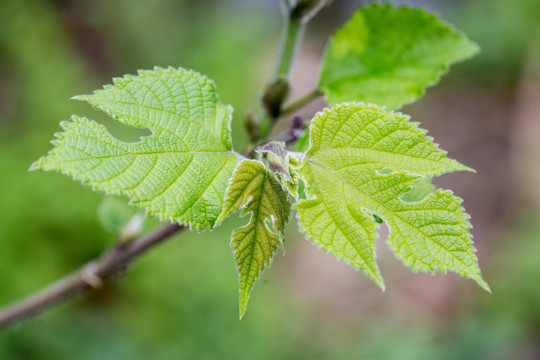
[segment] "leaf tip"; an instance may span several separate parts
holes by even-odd
[[[212,227],[212,229],[218,227],[223,221],[226,217],[223,212],[222,212],[215,221],[215,222]]]
[[[88,101],[90,95],[76,95],[74,96],[73,96],[69,99],[71,100],[84,101]]]
[[[476,173],[476,170],[470,167],[465,165],[455,159],[447,158],[450,163],[449,162],[450,167],[446,172],[445,170],[446,173],[450,172],[459,171],[465,171],[469,172]]]
[[[369,276],[381,290],[383,292],[387,291],[386,290],[386,287],[383,279],[381,274],[377,270],[377,273],[372,276]]]
[[[455,161],[459,164],[456,166],[456,170],[461,171],[466,171],[474,173],[477,173],[476,170],[457,161]]]
[[[490,287],[487,282],[485,282],[481,276],[482,275],[477,275],[479,276],[474,277],[474,279],[480,287],[481,287],[486,291],[491,294],[492,294],[492,291]]]
[[[239,320],[243,320],[242,319],[245,315],[246,312],[251,290],[250,289],[246,295],[241,289],[240,291],[239,310]]]
[[[247,309],[246,306],[240,306],[239,315],[239,320],[242,320],[244,316]]]
[[[39,159],[33,162],[28,169],[28,171],[34,171],[41,170],[41,163],[43,158],[39,158]]]

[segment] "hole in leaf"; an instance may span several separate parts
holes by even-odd
[[[436,190],[436,187],[432,183],[432,179],[428,177],[422,179],[414,186],[407,192],[401,196],[400,200],[407,202],[416,202],[424,200],[427,196]]]
[[[96,110],[89,114],[81,114],[103,125],[112,136],[121,141],[127,143],[136,143],[140,141],[142,137],[147,137],[152,135],[152,131],[147,128],[141,128],[123,124],[115,120],[104,112]]]

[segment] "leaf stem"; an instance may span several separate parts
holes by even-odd
[[[268,83],[265,93],[280,79],[284,80],[287,85],[283,98],[285,98],[288,91],[289,76],[302,41],[306,21],[302,19],[293,16],[293,9],[288,0],[281,1],[284,20],[280,43],[274,71]],[[267,137],[280,114],[278,113],[272,115],[261,109],[258,112],[258,133],[252,139],[254,143]],[[266,97],[264,93],[262,98]]]
[[[80,296],[95,288],[99,288],[107,278],[123,273],[131,263],[141,255],[155,246],[171,238],[172,235],[185,228],[177,224],[167,224],[154,232],[138,240],[118,244],[100,257],[88,263],[78,270],[27,297],[0,309],[0,330],[25,319],[37,315],[50,308]]]
[[[292,18],[288,14],[285,18],[284,23],[278,56],[275,69],[273,75],[272,80],[282,77],[288,79],[297,53],[302,41],[305,26],[305,22],[301,20]]]
[[[290,114],[298,110],[317,98],[323,95],[321,91],[319,89],[315,89],[310,92],[302,97],[292,102],[288,105],[282,109],[280,114],[281,116],[285,116]]]

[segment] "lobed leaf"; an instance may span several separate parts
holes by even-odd
[[[333,105],[348,101],[361,101],[375,103],[393,108],[398,108],[422,96],[426,88],[436,83],[452,64],[466,59],[478,53],[478,46],[467,38],[463,33],[440,21],[437,17],[422,10],[401,6],[396,8],[389,4],[373,3],[359,9],[347,23],[334,34],[325,53],[319,83],[319,87],[324,93],[328,102]]]
[[[415,123],[408,122],[408,116],[386,111],[383,107],[360,103],[346,103],[318,113],[312,123],[310,134],[310,146],[299,174],[305,182],[308,199],[300,201],[296,206],[301,228],[314,243],[363,272],[382,287],[382,279],[376,266],[374,243],[377,223],[372,215],[384,220],[390,229],[389,244],[399,258],[414,271],[419,270],[432,273],[438,270],[444,273],[448,270],[477,281],[480,286],[490,289],[481,276],[471,239],[468,217],[461,205],[461,200],[448,191],[437,190],[418,202],[404,202],[401,197],[424,178],[456,170],[472,170],[453,160],[449,159]]]
[[[125,143],[113,137],[104,126],[92,120],[74,115],[71,120],[62,122],[63,132],[57,133],[51,151],[32,165],[31,169],[54,170],[70,176],[95,190],[129,197],[131,205],[146,209],[147,213],[160,218],[186,224],[199,230],[213,227],[222,207],[226,187],[238,160],[231,147],[230,126],[233,108],[222,104],[217,95],[213,81],[191,70],[156,67],[153,71],[143,70],[136,76],[130,75],[114,79],[114,85],[108,85],[90,95],[76,96],[75,99],[82,100],[107,113],[122,124],[151,129],[152,135],[134,143]]]
[[[224,207],[216,223],[221,223],[226,217],[241,210],[242,217],[251,212],[251,217],[248,224],[232,232],[231,243],[239,276],[240,288],[239,292],[240,302],[240,319],[245,314],[252,287],[265,268],[270,266],[272,260],[279,247],[283,246],[284,227],[290,216],[290,205],[287,194],[272,173],[268,171],[261,162],[253,160],[242,160],[236,169],[227,190]],[[274,228],[269,226],[270,222]]]

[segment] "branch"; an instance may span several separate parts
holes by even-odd
[[[135,259],[155,246],[163,242],[185,227],[176,224],[167,224],[154,232],[138,240],[120,243],[97,259],[88,263],[75,272],[35,293],[0,310],[0,330],[22,320],[36,315],[52,307],[82,295],[95,288],[99,288],[107,278],[123,273],[131,263]]]
[[[273,140],[282,141],[287,145],[291,144],[300,138],[304,133],[304,124],[302,118],[298,116],[294,116],[289,129],[277,135]]]
[[[285,116],[290,114],[298,110],[306,105],[312,101],[323,95],[321,91],[318,89],[314,89],[306,95],[291,103],[282,109],[280,113],[280,116]]]
[[[290,14],[285,14],[284,23],[278,56],[273,76],[273,80],[274,80],[281,76],[288,79],[295,58],[301,44],[305,24],[304,20],[292,18]]]
[[[277,141],[281,141],[288,145],[289,145],[297,140],[304,134],[306,125],[301,117],[295,116],[292,120],[290,127],[286,130],[280,133],[274,137],[263,140],[254,145],[247,147],[244,152],[244,156],[248,158],[254,158],[256,154],[256,149],[261,146],[273,140]]]
[[[255,119],[255,123],[248,124],[248,128],[256,128],[256,131],[252,132],[251,137],[251,142],[256,143],[268,136],[280,115],[280,110],[283,102],[288,95],[290,86],[289,81],[289,76],[292,69],[295,58],[301,45],[305,27],[308,20],[301,17],[302,14],[297,14],[298,4],[294,6],[287,0],[282,0],[283,20],[283,25],[278,54],[276,59],[274,72],[268,82],[260,100],[261,102]],[[260,107],[263,104],[264,108]]]

